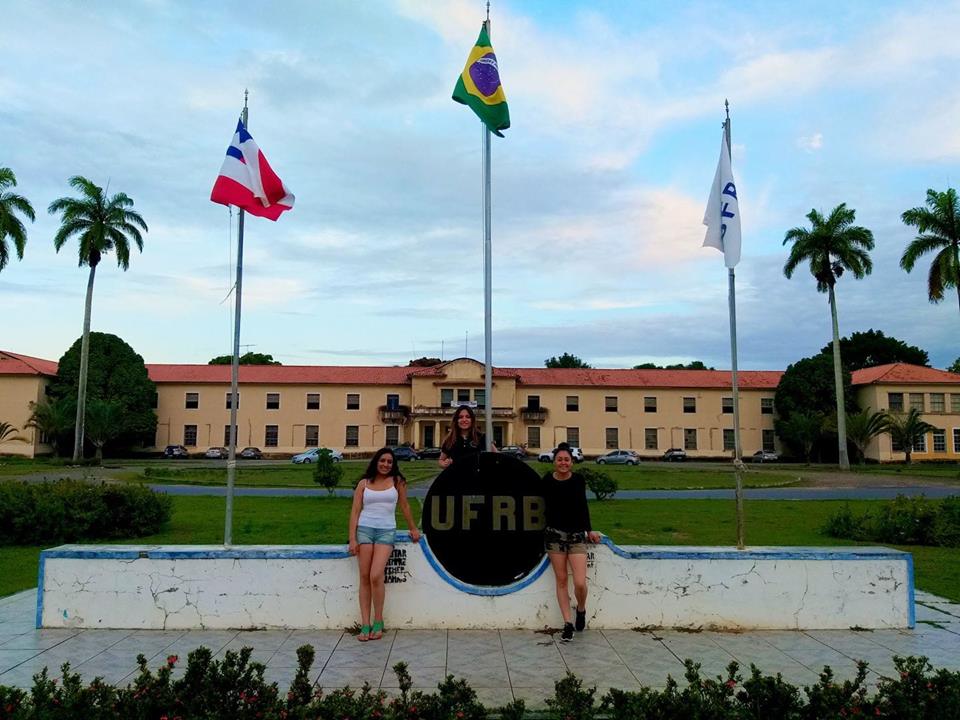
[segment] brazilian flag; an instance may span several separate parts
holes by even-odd
[[[482,27],[477,41],[470,53],[463,71],[458,79],[452,98],[456,101],[470,107],[488,128],[497,136],[504,137],[501,131],[510,127],[509,110],[499,75],[497,60],[490,43],[485,22]]]

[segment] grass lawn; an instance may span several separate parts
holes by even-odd
[[[593,525],[621,545],[735,545],[735,520],[732,502],[718,500],[611,500],[590,503]],[[233,535],[235,544],[346,544],[350,500],[346,498],[261,498],[240,496],[235,498]],[[820,546],[858,544],[825,536],[819,530],[828,516],[847,503],[843,501],[754,501],[746,501],[746,538],[749,546],[775,545]],[[126,542],[149,544],[217,544],[222,543],[224,500],[212,497],[174,497],[174,516],[168,528],[160,534]],[[960,602],[960,552],[951,548],[907,546],[898,548],[914,553],[916,587]],[[36,586],[38,547],[0,547],[0,596]],[[858,513],[879,505],[883,501],[850,501],[851,510]],[[416,518],[421,511],[417,499],[411,500]],[[405,527],[402,518],[398,518],[398,527]]]

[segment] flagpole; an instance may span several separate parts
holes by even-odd
[[[481,123],[483,127],[483,190],[484,212],[483,222],[484,228],[484,282],[485,374],[485,405],[484,409],[485,423],[485,431],[488,450],[493,440],[492,353],[492,275],[491,206],[491,132],[485,123]],[[490,34],[489,1],[487,7],[487,17],[485,24],[488,35]]]
[[[742,479],[743,468],[740,424],[737,339],[736,328],[735,269],[731,266],[728,270],[728,290],[731,356],[734,429],[734,457],[736,518],[737,548],[741,550],[745,549]],[[726,118],[724,124],[724,131],[728,158],[732,161],[731,126],[729,111],[729,102],[725,100]]]
[[[236,469],[236,458],[237,422],[239,400],[238,395],[240,337],[241,315],[242,281],[244,226],[245,211],[239,208],[236,278],[235,285],[235,306],[233,352],[231,366],[230,416],[225,519],[224,546],[232,545],[233,500]],[[242,111],[242,119],[244,127],[248,127],[248,90],[244,91],[244,107]]]

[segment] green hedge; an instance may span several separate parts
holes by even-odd
[[[484,707],[466,681],[447,676],[434,693],[414,690],[405,662],[393,666],[399,681],[399,695],[389,700],[383,691],[369,688],[323,691],[310,685],[310,668],[314,659],[314,649],[307,644],[297,650],[299,668],[287,694],[281,694],[278,684],[265,681],[263,664],[250,662],[251,648],[227,652],[223,660],[213,660],[211,650],[202,647],[190,653],[184,675],[173,680],[173,670],[179,659],[172,655],[154,675],[143,656],[137,657],[141,672],[132,684],[120,689],[95,679],[87,686],[65,663],[62,683],[50,679],[46,669],[36,675],[31,691],[0,686],[0,720],[343,720],[482,720],[488,718],[520,720],[545,717],[568,720],[611,718],[618,720],[744,720],[748,719],[807,720],[843,718],[960,719],[960,672],[933,669],[926,658],[894,658],[897,677],[879,680],[875,694],[867,696],[867,663],[858,663],[857,677],[840,683],[826,666],[816,684],[800,690],[777,675],[765,675],[753,665],[748,678],[742,678],[737,663],[730,663],[725,677],[702,678],[699,665],[687,660],[684,687],[668,677],[665,689],[610,690],[597,701],[595,688],[584,688],[581,680],[571,674],[556,683],[553,696],[546,699],[547,711],[528,711],[521,699],[492,710]]]
[[[0,545],[37,545],[100,539],[137,537],[157,533],[171,517],[172,502],[169,497],[139,486],[124,485],[92,484],[69,480],[53,482],[0,482]]]
[[[906,545],[919,545],[953,547],[960,547],[960,496],[951,496],[939,501],[928,500],[924,497],[909,497],[899,494],[895,499],[884,504],[875,513],[867,512],[856,516],[847,505],[829,517],[823,528],[824,532],[833,537]]]

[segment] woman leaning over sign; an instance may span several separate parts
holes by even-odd
[[[362,642],[380,639],[384,631],[383,614],[385,594],[385,568],[393,549],[396,531],[396,508],[398,504],[407,523],[412,541],[418,543],[420,536],[407,497],[406,479],[399,470],[393,451],[389,448],[382,448],[376,452],[354,492],[349,528],[349,552],[358,557],[359,571],[359,598],[361,617],[361,629],[357,639]],[[372,600],[374,623],[370,624]]]
[[[562,642],[568,642],[574,638],[574,629],[581,631],[586,627],[587,573],[587,542],[596,543],[600,541],[600,534],[592,530],[586,496],[586,486],[584,478],[578,473],[572,471],[573,459],[569,445],[561,442],[554,454],[554,469],[543,476],[543,490],[546,506],[545,548],[555,575],[557,600],[564,620],[564,626],[561,636]],[[568,587],[568,567],[573,576],[576,605],[575,625],[572,616]]]
[[[455,412],[450,430],[444,439],[441,446],[441,454],[438,462],[441,468],[446,468],[454,462],[466,458],[477,458],[480,452],[487,451],[497,452],[496,447],[492,442],[488,444],[485,434],[479,432],[475,414],[472,408],[467,405],[460,405]]]

